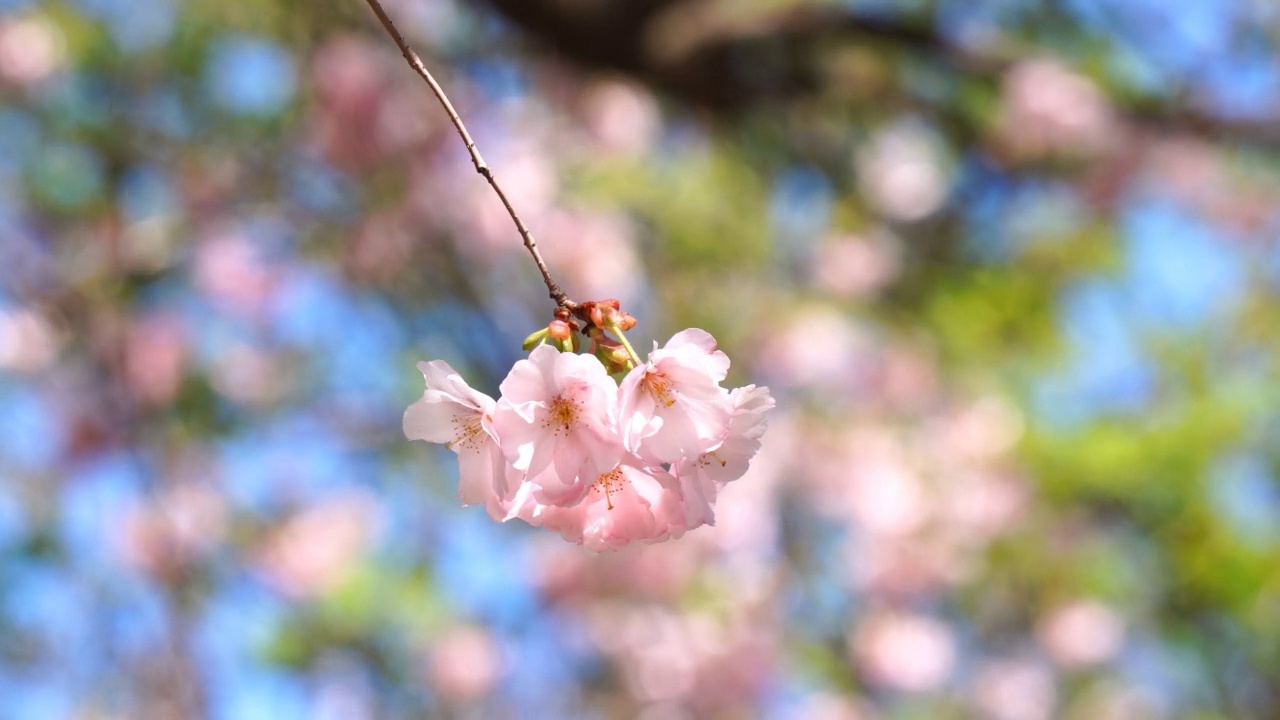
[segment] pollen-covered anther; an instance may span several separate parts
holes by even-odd
[[[727,461],[718,456],[715,451],[710,451],[703,454],[698,458],[698,464],[704,468],[711,466],[713,462],[718,463],[720,467],[724,467],[727,465]]]
[[[612,510],[614,506],[612,502],[612,497],[613,493],[620,491],[627,479],[620,466],[610,471],[599,476],[593,485],[595,488],[600,490],[605,496],[608,510]]]
[[[480,413],[469,413],[454,417],[451,421],[453,427],[454,439],[446,444],[446,448],[451,449],[458,447],[474,450],[480,448],[485,439]]]
[[[580,412],[578,404],[562,396],[557,396],[550,403],[547,414],[543,422],[543,427],[552,429],[553,433],[557,435],[570,433],[578,423]]]
[[[643,381],[646,389],[653,398],[655,402],[666,407],[672,407],[676,401],[673,384],[663,372],[649,372],[645,376]]]

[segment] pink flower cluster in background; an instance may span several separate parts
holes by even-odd
[[[465,504],[483,504],[495,520],[517,519],[558,532],[566,539],[598,551],[620,548],[634,541],[660,542],[714,521],[714,502],[721,487],[744,474],[765,430],[765,412],[775,405],[767,388],[751,385],[731,390],[722,387],[730,362],[711,335],[699,329],[682,330],[616,383],[596,356],[563,352],[547,344],[535,348],[528,358],[517,362],[501,385],[498,401],[470,387],[445,361],[419,362],[427,390],[404,414],[404,429],[408,438],[446,444],[459,457],[460,477],[459,497]]]

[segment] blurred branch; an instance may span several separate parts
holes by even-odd
[[[539,270],[552,300],[560,307],[572,309],[577,307],[555,283],[531,233],[520,218],[506,194],[483,159],[459,115],[443,90],[425,66],[420,57],[409,46],[378,0],[366,0],[387,32],[399,48],[407,62],[428,85],[447,113],[464,144],[478,173],[484,177],[502,202]]]
[[[607,3],[583,3],[570,0],[484,0],[492,7],[572,60],[582,64],[613,69],[633,76],[690,104],[722,112],[735,110],[762,100],[813,91],[815,78],[808,73],[813,69],[799,58],[771,57],[766,61],[761,52],[742,53],[765,28],[752,32],[743,16],[736,21],[721,17],[721,8],[715,3],[685,0],[635,0]],[[791,47],[790,51],[801,52],[803,48]]]
[[[1015,62],[1031,56],[1037,51],[1009,40],[978,50],[961,47],[926,25],[856,14],[832,5],[810,5],[759,12],[747,11],[736,3],[711,0],[621,0],[609,3],[584,3],[578,0],[471,0],[491,7],[574,62],[624,72],[693,106],[725,114],[764,104],[817,94],[824,89],[823,48],[859,39],[901,49],[971,78],[995,81]],[[1233,140],[1280,148],[1280,121],[1226,119],[1183,102],[1159,103],[1131,101],[1120,103],[1119,113],[1139,129],[1183,132],[1217,140]]]

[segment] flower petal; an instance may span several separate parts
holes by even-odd
[[[468,415],[474,415],[477,411],[452,402],[432,402],[425,398],[410,405],[403,415],[403,429],[406,437],[412,440],[422,440],[435,443],[448,443],[456,440],[458,423],[465,422]]]

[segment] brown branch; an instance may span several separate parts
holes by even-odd
[[[463,141],[477,172],[484,177],[502,202],[539,270],[552,300],[560,307],[574,310],[579,306],[567,296],[554,281],[531,233],[518,215],[508,197],[483,159],[465,125],[442,88],[434,78],[415,51],[411,49],[378,0],[366,0],[410,66],[428,85],[449,116],[458,134]]]
[[[903,50],[970,79],[994,83],[1018,60],[1048,52],[1010,38],[976,49],[958,45],[927,24],[858,14],[827,4],[803,4],[749,13],[730,0],[616,0],[606,3],[584,3],[565,0],[470,0],[471,5],[499,12],[562,57],[582,65],[607,68],[627,74],[688,105],[722,116],[819,95],[828,86],[822,65],[826,48],[866,42]],[[1273,117],[1245,120],[1220,116],[1185,99],[1143,101],[1111,97],[1119,113],[1139,131],[1182,132],[1214,141],[1280,149],[1280,123]],[[977,131],[974,119],[951,115],[963,131]],[[897,98],[898,102],[917,103],[909,98]]]

